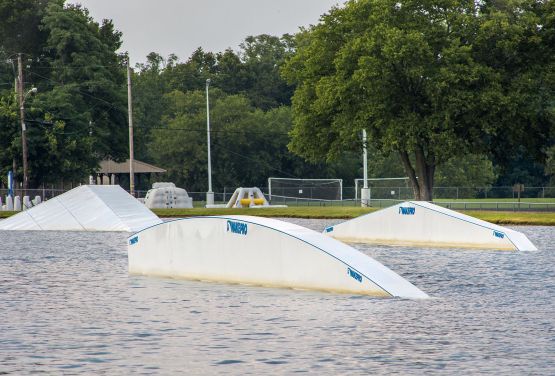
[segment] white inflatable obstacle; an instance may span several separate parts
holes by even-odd
[[[158,208],[193,208],[193,201],[191,197],[189,197],[187,191],[182,188],[177,188],[174,183],[162,183],[158,182],[153,184],[152,188],[146,194],[144,202],[147,207],[151,209]]]
[[[168,222],[148,228],[129,237],[128,248],[129,272],[133,274],[279,287],[320,290],[391,297],[426,298],[427,295],[409,282],[380,263],[349,246],[316,232],[297,225],[272,219],[249,216],[215,216],[211,217],[193,217]]]
[[[240,187],[235,190],[226,207],[228,208],[235,207],[233,208],[252,207],[268,207],[269,204],[264,195],[259,188],[255,187],[246,188]]]
[[[401,245],[496,249],[503,250],[538,250],[523,233],[500,226],[424,201],[408,201],[327,228],[323,231],[327,235],[343,241]]]
[[[149,226],[155,225],[162,222],[158,217],[119,186],[95,185],[83,185],[51,199],[7,219],[0,221],[0,230],[56,230],[79,231],[123,231],[134,232]]]

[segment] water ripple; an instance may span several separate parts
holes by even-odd
[[[229,374],[244,375],[310,373],[322,375],[349,374],[387,375],[392,374],[516,374],[539,375],[555,374],[555,227],[520,227],[542,251],[518,253],[357,245],[358,249],[388,266],[434,297],[430,300],[380,299],[358,296],[129,276],[127,272],[126,233],[0,232],[0,349],[0,374],[104,374],[117,375],[140,374]],[[338,221],[332,220],[292,220],[302,225],[319,230]]]

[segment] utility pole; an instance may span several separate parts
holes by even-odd
[[[23,167],[23,197],[26,196],[27,191],[28,187],[28,155],[26,133],[26,128],[24,114],[24,83],[23,74],[22,57],[20,52],[18,55],[18,93],[20,109],[21,130],[22,138]]]
[[[212,182],[211,163],[210,130],[209,102],[209,91],[210,79],[206,79],[206,99],[207,121],[207,147],[208,169],[208,190],[206,194],[206,205],[214,205],[214,194],[212,190]]]
[[[95,178],[93,174],[92,173],[89,177],[89,185],[92,185],[96,184]],[[92,139],[92,122],[93,121],[89,120],[89,138]]]
[[[132,106],[132,94],[131,77],[132,71],[130,65],[130,60],[128,56],[127,65],[127,73],[128,95],[128,106],[129,128],[129,155],[130,187],[130,195],[135,196],[134,171],[134,156],[133,133],[133,129]]]
[[[370,191],[368,187],[368,177],[367,154],[367,136],[366,131],[364,128],[362,132],[363,144],[363,187],[361,191],[361,206],[366,207],[370,206]]]

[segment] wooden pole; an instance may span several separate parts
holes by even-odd
[[[129,160],[130,182],[130,193],[133,197],[135,195],[134,172],[134,156],[133,133],[133,128],[132,105],[132,94],[131,77],[132,71],[130,65],[130,61],[128,57],[127,64],[127,73],[128,95],[128,106],[129,128]]]

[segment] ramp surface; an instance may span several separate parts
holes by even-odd
[[[319,290],[372,295],[385,297],[426,298],[426,294],[408,281],[374,259],[345,244],[314,231],[297,225],[273,219],[250,216],[215,216],[211,217],[193,217],[168,222],[148,228],[131,236],[128,245],[129,273],[134,274],[211,281],[238,283],[267,286]]]
[[[78,187],[0,222],[0,230],[49,230],[72,231],[119,231],[134,232],[162,222],[158,217],[119,186],[115,185],[84,185]]]
[[[324,234],[343,241],[382,244],[468,248],[476,248],[506,250],[518,250],[525,251],[537,249],[523,233],[500,226],[424,201],[408,201],[403,203],[368,214],[325,229]]]

